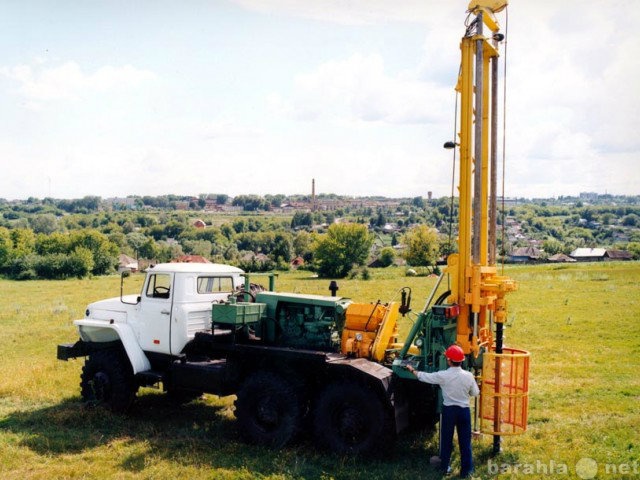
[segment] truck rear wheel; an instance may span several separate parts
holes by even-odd
[[[244,438],[252,443],[278,447],[283,446],[293,439],[300,427],[303,415],[300,398],[301,393],[293,385],[284,378],[277,374],[269,372],[257,372],[250,376],[237,394],[235,415],[237,419],[239,430]]]
[[[182,389],[173,388],[168,390],[167,391],[167,395],[171,402],[177,405],[184,405],[202,397],[203,393],[202,391],[198,391]]]
[[[124,412],[130,407],[134,400],[137,389],[130,364],[124,355],[114,350],[104,350],[91,353],[82,370],[80,387],[83,401],[90,406],[101,405],[114,412]]]
[[[318,400],[314,415],[314,430],[316,438],[320,445],[339,454],[362,454],[371,453],[377,446],[385,443],[384,435],[388,425],[386,413],[380,398],[367,386],[356,383],[335,383],[328,386],[321,394]]]

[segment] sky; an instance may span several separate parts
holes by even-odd
[[[91,0],[3,0],[0,6],[0,198],[8,199],[180,194],[309,194],[314,178],[317,192],[357,196],[409,197],[451,195],[452,153],[441,145],[454,137],[455,86],[460,62],[459,41],[465,30],[466,0]],[[514,0],[497,18],[508,38],[501,48],[500,82],[506,81],[505,124],[505,196],[540,198],[589,192],[640,195],[640,121],[639,2],[618,0]]]

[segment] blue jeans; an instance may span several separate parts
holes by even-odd
[[[474,469],[471,444],[471,421],[470,408],[465,408],[457,406],[443,406],[442,410],[441,433],[441,450],[440,454],[441,462],[441,468],[446,471],[449,466],[452,452],[454,428],[456,429],[457,433],[461,459],[461,476],[465,476],[471,473]]]

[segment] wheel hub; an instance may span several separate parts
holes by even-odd
[[[95,401],[100,402],[106,399],[110,390],[110,379],[108,375],[104,372],[100,371],[95,374],[90,382],[91,387]]]
[[[278,425],[280,416],[276,406],[273,401],[269,398],[261,400],[258,405],[256,418],[258,422],[263,428],[268,429],[272,429]]]
[[[342,438],[352,443],[358,443],[366,434],[367,429],[362,414],[355,407],[346,407],[339,412],[337,416],[337,428]]]

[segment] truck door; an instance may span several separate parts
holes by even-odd
[[[143,350],[170,354],[170,333],[173,299],[174,295],[173,288],[173,275],[169,273],[150,273],[146,280],[142,298],[139,318],[141,326],[139,342]]]

